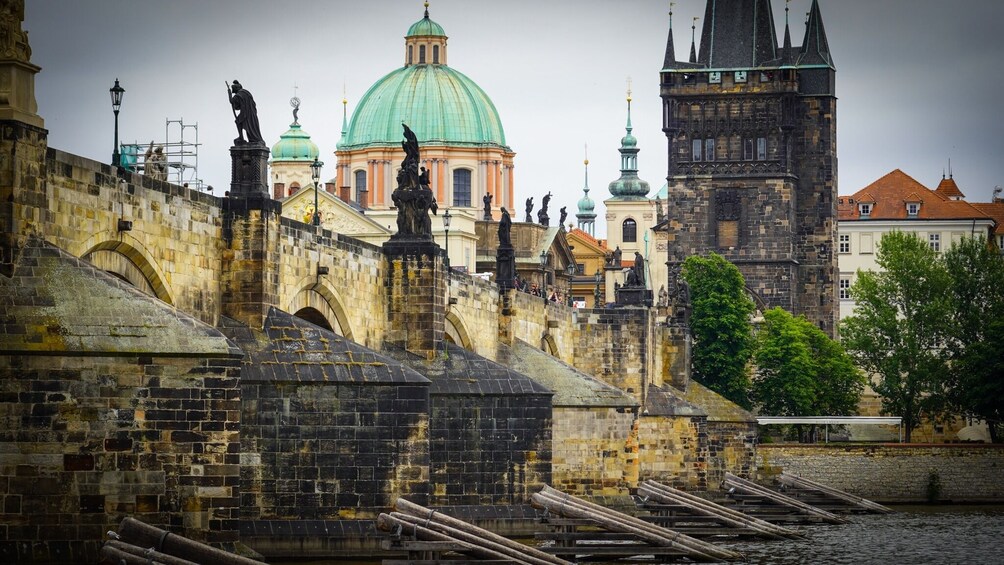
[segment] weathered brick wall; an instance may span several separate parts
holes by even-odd
[[[44,356],[0,357],[0,443],[5,451],[0,459],[0,533],[0,559],[4,562],[95,562],[106,531],[115,529],[127,515],[209,543],[238,541],[240,400],[237,371],[238,360],[136,357],[64,357],[59,364]]]
[[[458,329],[469,341],[470,349],[482,356],[495,360],[496,356],[496,344],[498,340],[499,293],[495,284],[466,274],[452,273],[449,277],[449,298],[456,300],[456,304],[449,306],[449,315],[459,320],[453,325],[459,325]],[[458,341],[458,345],[465,346],[465,344]]]
[[[0,273],[10,275],[11,266],[14,262],[17,249],[24,244],[26,235],[41,229],[48,216],[48,203],[45,187],[47,138],[46,130],[15,121],[1,120],[0,125],[0,231]]]
[[[577,316],[578,327],[576,332],[573,357],[575,366],[585,372],[640,399],[649,374],[653,343],[651,343],[652,314],[648,309],[634,308],[611,308],[607,309],[580,311]]]
[[[628,483],[629,476],[637,458],[637,445],[636,432],[633,428],[635,413],[633,409],[605,407],[555,407],[553,427],[552,486],[567,493],[579,496],[608,496],[625,494],[634,484]]]
[[[242,455],[242,517],[248,519],[372,519],[392,506],[396,497],[403,496],[416,503],[425,504],[428,485],[428,384],[358,384],[314,382],[306,383],[266,381],[241,383],[243,416]]]
[[[940,501],[1004,502],[1004,481],[1001,476],[1004,465],[1004,445],[882,445],[830,446],[776,445],[766,444],[758,446],[756,459],[760,478],[766,479],[783,471],[870,499],[881,501],[923,502],[927,500],[927,490],[931,474],[936,472],[940,483]]]
[[[432,394],[430,425],[430,505],[445,505],[529,504],[530,495],[551,482],[551,462],[552,426],[550,397],[546,395],[519,396],[510,395]]]
[[[650,479],[668,484],[677,488],[692,490],[703,490],[707,488],[708,480],[708,445],[707,418],[702,416],[679,416],[675,417],[653,416],[644,416],[639,420],[638,435],[638,455],[639,465],[638,482]]]
[[[707,425],[708,463],[708,484],[713,485],[720,483],[724,478],[724,473],[728,472],[743,477],[750,477],[755,470],[757,446],[756,442],[758,430],[755,422],[727,422],[710,420]]]

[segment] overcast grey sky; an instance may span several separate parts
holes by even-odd
[[[255,96],[264,136],[270,145],[289,127],[294,84],[301,99],[300,123],[320,147],[325,179],[334,175],[334,149],[341,132],[343,84],[350,114],[363,93],[379,78],[404,63],[404,32],[423,15],[420,0],[269,0],[27,0],[25,28],[30,34],[34,62],[43,68],[36,80],[37,101],[53,147],[108,163],[113,149],[113,120],[108,91],[117,76],[126,91],[119,119],[122,141],[164,140],[166,118],[199,124],[200,176],[220,194],[229,184],[229,148],[236,133],[223,82],[237,79]],[[607,184],[619,176],[619,140],[624,135],[626,78],[632,77],[634,134],[640,142],[639,173],[656,191],[666,180],[666,141],[661,129],[659,79],[668,27],[669,0],[507,0],[431,0],[430,15],[449,35],[449,64],[478,83],[493,100],[501,116],[508,144],[516,153],[516,201],[553,191],[553,209],[568,205],[571,220],[583,185],[583,147],[588,144],[590,193],[598,202],[608,197]],[[1004,2],[997,0],[819,0],[837,73],[839,192],[849,195],[897,167],[933,189],[951,160],[954,177],[969,201],[988,201],[994,186],[1004,184],[1004,113],[1001,109]],[[676,0],[673,20],[678,60],[689,54],[691,18],[703,15],[705,0]],[[792,42],[800,45],[810,0],[791,1]],[[783,37],[784,1],[772,0],[779,39]],[[598,232],[605,233],[602,205],[598,206]]]

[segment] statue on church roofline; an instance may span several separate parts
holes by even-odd
[[[260,129],[256,106],[253,97],[250,92],[244,89],[239,81],[234,80],[232,84],[227,86],[228,96],[233,110],[239,137],[234,140],[234,145],[255,144],[265,145]]]
[[[405,140],[401,144],[406,154],[397,176],[398,185],[391,195],[394,205],[398,210],[397,221],[398,231],[390,238],[394,240],[407,239],[433,240],[429,210],[435,215],[438,211],[438,205],[429,185],[427,170],[419,167],[420,160],[417,136],[406,124],[402,124]]]
[[[532,212],[534,205],[533,201],[533,197],[528,197],[525,202],[525,211],[526,215],[525,222],[528,223],[532,223],[533,221],[532,216]]]
[[[548,208],[549,202],[551,198],[551,192],[549,191],[542,199],[541,208],[538,212],[538,223],[543,226],[548,226],[549,224]]]
[[[510,215],[506,208],[502,206],[501,211],[501,217],[498,229],[499,247],[512,247],[511,238],[511,229],[512,223]]]
[[[491,205],[493,197],[491,193],[486,193],[483,198],[484,209],[483,218],[484,221],[492,221]]]
[[[565,231],[565,221],[568,215],[567,211],[567,207],[561,207],[559,213],[560,211],[559,228]]]

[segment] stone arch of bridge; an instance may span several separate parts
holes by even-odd
[[[155,297],[168,304],[174,305],[174,299],[166,283],[164,274],[153,260],[151,254],[137,241],[127,241],[123,239],[106,239],[97,243],[89,244],[86,252],[82,254],[81,258],[89,261],[98,268],[109,272],[130,283],[138,289]]]
[[[541,339],[541,350],[556,358],[559,357],[558,348],[557,343],[553,336],[549,333],[545,333]]]
[[[333,288],[322,282],[313,282],[309,285],[304,287],[294,295],[289,304],[286,311],[322,327],[328,326],[333,332],[353,341],[352,331],[342,302]],[[318,316],[326,322],[326,324],[319,324]]]
[[[445,334],[445,338],[450,341],[470,351],[476,352],[465,323],[453,310],[446,313]]]

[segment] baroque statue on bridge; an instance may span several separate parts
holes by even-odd
[[[228,95],[233,110],[239,137],[234,140],[234,145],[253,144],[264,144],[260,128],[255,102],[250,92],[244,89],[239,81],[233,80],[232,87],[228,85]]]
[[[438,208],[438,204],[429,186],[428,172],[419,166],[420,161],[417,137],[406,124],[402,124],[405,140],[401,144],[406,154],[397,176],[398,186],[391,195],[393,203],[398,210],[397,221],[398,232],[391,239],[409,239],[432,240],[432,229],[429,211],[436,215]]]

